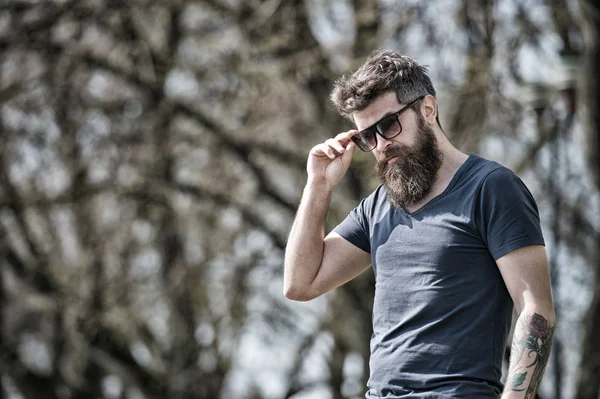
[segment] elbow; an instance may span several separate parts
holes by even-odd
[[[557,322],[557,317],[555,308],[553,304],[554,303],[549,303],[545,308],[541,308],[538,313],[539,313],[545,317],[548,322],[550,326],[555,326]]]
[[[536,306],[526,306],[520,314],[524,314],[528,315],[537,314],[545,319],[549,326],[554,327],[557,322],[557,318],[555,309],[553,305],[549,304],[545,306],[538,305]]]
[[[284,284],[284,288],[283,293],[286,298],[290,300],[302,302],[306,302],[312,300],[317,296],[311,294],[308,289],[304,289],[288,284]]]

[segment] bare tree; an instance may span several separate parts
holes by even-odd
[[[322,388],[335,398],[361,397],[367,379],[373,286],[373,273],[366,273],[312,305],[293,305],[281,295],[281,264],[286,238],[305,180],[306,153],[315,144],[352,125],[331,111],[327,98],[335,78],[357,66],[374,47],[409,48],[418,28],[432,52],[456,45],[441,30],[438,2],[401,6],[385,1],[189,1],[3,0],[0,15],[0,263],[0,392],[2,397],[49,398],[259,398],[267,395],[263,382],[246,377],[250,370],[271,365],[274,377],[283,380],[274,396],[288,397]],[[556,31],[566,53],[580,50],[571,4],[555,0],[543,6],[551,23],[540,25],[531,9],[515,4],[514,22],[498,15],[498,1],[463,2],[452,13],[440,16],[463,34],[446,65],[463,65],[459,80],[434,65],[432,70],[444,99],[442,125],[462,149],[479,152],[492,138],[523,150],[507,155],[506,163],[542,182],[537,189],[545,209],[557,209],[554,227],[556,247],[571,249],[589,264],[597,263],[598,229],[589,212],[590,196],[568,194],[559,184],[549,187],[544,153],[571,139],[573,121],[565,123],[564,115],[545,111],[536,132],[518,133],[528,114],[505,86],[524,84],[518,54],[527,46],[537,46],[544,36]],[[335,195],[328,219],[331,228],[376,185],[369,154],[359,154]],[[596,372],[594,300],[588,318],[579,391],[583,392]],[[588,76],[593,70],[596,41],[585,40]],[[579,179],[598,178],[592,151],[588,170],[572,171]],[[267,353],[253,354],[249,338],[260,340]],[[311,376],[311,358],[323,360],[319,377]],[[553,122],[561,122],[563,135],[553,134]],[[286,351],[285,359],[273,355],[276,347]],[[597,104],[592,97],[583,97],[583,105]],[[584,26],[584,37],[593,31],[593,23]],[[360,371],[348,374],[348,363]]]

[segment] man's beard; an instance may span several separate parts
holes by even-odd
[[[437,173],[442,163],[442,155],[440,151],[432,128],[427,125],[420,114],[418,120],[417,143],[411,147],[396,143],[387,148],[378,161],[374,171],[388,190],[387,197],[394,207],[404,209],[408,206],[416,203],[424,198],[430,191],[437,178]],[[398,158],[388,165],[388,160],[397,156]]]

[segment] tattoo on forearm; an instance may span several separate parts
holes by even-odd
[[[550,352],[554,327],[550,325],[547,319],[536,313],[529,315],[525,315],[519,319],[515,328],[514,337],[512,342],[510,366],[507,382],[507,388],[513,391],[525,392],[525,399],[534,398],[545,368]]]

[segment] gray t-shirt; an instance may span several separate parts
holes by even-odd
[[[544,245],[535,200],[524,184],[513,172],[497,163],[472,154],[459,169],[444,192],[411,214],[392,207],[386,197],[386,189],[381,185],[355,209],[334,230],[354,245],[370,253],[376,281],[373,315],[373,333],[371,341],[370,376],[366,398],[498,398],[503,388],[501,381],[503,355],[510,326],[513,304],[495,261],[513,250],[530,245]]]

